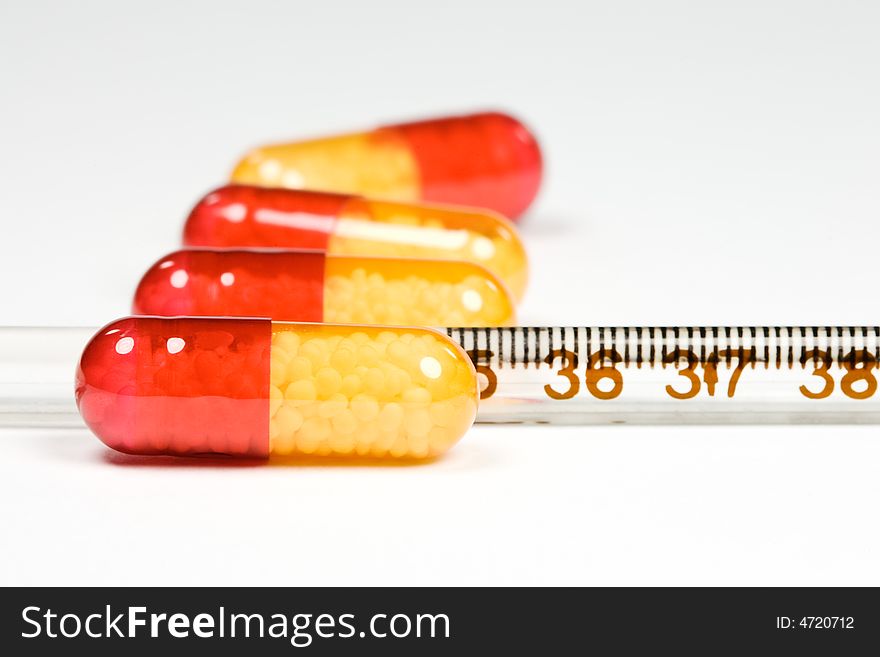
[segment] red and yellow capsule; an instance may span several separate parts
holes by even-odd
[[[361,194],[401,201],[423,201],[458,204],[489,208],[515,219],[525,211],[536,195],[541,182],[542,160],[538,142],[521,122],[505,114],[493,112],[428,120],[382,127],[370,131],[307,141],[267,146],[253,150],[238,164],[231,177],[234,182],[267,186]]]
[[[242,185],[229,185],[209,193],[197,203],[186,221],[183,240],[185,245],[208,247],[256,247],[321,249],[333,255],[405,257],[471,261],[484,266],[502,279],[517,299],[521,299],[527,283],[528,265],[524,247],[512,224],[499,215],[488,211],[370,200],[362,197],[307,191],[265,188]]]
[[[131,454],[218,455],[259,458],[294,455],[422,459],[442,454],[463,436],[475,418],[478,399],[476,372],[467,355],[443,334],[427,329],[277,323],[261,319],[132,317],[115,321],[98,332],[85,349],[76,373],[76,400],[84,421],[106,445]]]
[[[502,283],[484,267],[468,262],[390,258],[367,258],[327,255],[320,251],[183,249],[167,255],[155,263],[142,278],[136,290],[133,307],[134,313],[167,316],[257,316],[289,321],[430,326],[498,326],[515,324],[514,304]]]

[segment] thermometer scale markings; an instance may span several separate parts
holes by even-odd
[[[665,366],[673,364],[665,360],[676,351],[693,351],[699,346],[698,364],[702,365],[721,351],[733,351],[723,357],[731,362],[739,349],[748,350],[756,347],[759,337],[763,338],[760,356],[749,363],[754,368],[758,363],[782,369],[784,361],[791,369],[796,363],[806,367],[794,356],[815,349],[827,350],[832,345],[822,345],[823,340],[834,341],[832,362],[843,368],[848,353],[859,349],[868,350],[876,361],[880,362],[880,326],[870,327],[652,327],[645,328],[625,327],[606,328],[584,327],[447,328],[444,332],[466,351],[489,350],[496,354],[495,363],[498,367],[554,367],[545,360],[552,351],[567,349],[566,345],[572,344],[574,348],[568,350],[578,355],[592,352],[592,343],[598,343],[598,352],[617,351],[622,357],[620,364],[626,367],[639,367],[643,364]],[[707,353],[708,331],[711,331],[713,348]],[[742,344],[746,330],[750,338],[750,345]],[[631,347],[633,333],[636,337],[634,356]],[[643,351],[645,344],[651,348],[646,359]],[[610,341],[606,336],[606,332],[611,332]],[[647,339],[643,331],[651,332]],[[686,338],[680,333],[686,331]]]
[[[669,366],[695,383],[689,392],[676,391],[667,386],[668,393],[677,399],[689,399],[701,389],[696,369],[701,367],[708,394],[714,396],[716,371],[723,362],[727,370],[736,369],[728,387],[728,397],[733,397],[741,372],[747,368],[753,370],[763,363],[763,370],[813,369],[813,376],[823,378],[827,385],[817,393],[801,385],[801,393],[810,400],[829,396],[836,385],[828,372],[833,366],[847,371],[841,386],[843,392],[853,399],[865,399],[873,394],[877,384],[872,371],[880,364],[880,326],[818,327],[775,326],[695,327],[662,327],[520,327],[498,328],[447,328],[446,333],[466,351],[482,374],[497,382],[497,374],[507,370],[543,370],[569,378],[573,385],[568,394],[556,392],[551,398],[567,399],[578,391],[579,384],[572,380],[576,369],[586,366],[588,387],[598,399],[614,399],[623,388],[618,370],[639,369],[646,364],[652,371],[657,365],[663,371]],[[597,382],[605,377],[616,382],[616,392],[600,391]],[[855,381],[863,381],[863,385],[851,386]]]

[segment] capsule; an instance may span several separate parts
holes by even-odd
[[[522,123],[507,115],[493,112],[428,120],[382,127],[366,132],[262,147],[249,152],[239,163],[231,176],[234,182],[267,186],[361,194],[400,201],[423,201],[466,205],[489,208],[514,219],[520,216],[534,200],[541,182],[542,158],[537,141]]]
[[[209,193],[196,204],[185,224],[183,241],[186,246],[217,247],[257,247],[321,249],[335,255],[409,257],[473,261],[486,267],[504,281],[516,298],[521,300],[527,283],[528,265],[524,247],[512,224],[498,214],[486,211],[369,200],[363,197],[316,192],[265,188],[241,185],[229,185]]]
[[[217,455],[258,458],[298,455],[422,459],[440,455],[460,439],[473,422],[478,400],[476,371],[465,353],[443,334],[427,329],[279,323],[261,319],[128,317],[112,323],[99,331],[85,348],[76,373],[76,401],[82,417],[93,432],[109,447],[130,454]]]
[[[515,307],[503,284],[484,268],[468,262],[330,256],[318,251],[183,249],[170,254],[156,262],[142,278],[134,295],[133,313],[166,316],[256,316],[289,321],[430,326],[498,326],[515,324]]]

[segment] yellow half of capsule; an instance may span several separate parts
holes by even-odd
[[[407,325],[436,327],[449,326],[503,326],[516,324],[515,306],[503,283],[485,268],[469,262],[444,260],[414,260],[402,258],[383,258],[328,256],[325,265],[324,292],[324,321],[329,323]]]
[[[402,137],[392,130],[373,131],[300,142],[265,146],[249,152],[235,168],[230,179],[234,182],[262,186],[371,195],[401,201],[418,200],[421,190],[419,169],[410,149]]]
[[[462,350],[441,334],[425,329],[339,326],[273,323],[271,354],[270,417],[270,453],[281,456],[294,454],[408,458],[425,458],[441,454],[461,438],[474,421],[478,397],[475,369]]]
[[[336,254],[431,258],[470,261],[483,265],[502,280],[517,300],[522,300],[528,277],[528,262],[523,244],[511,222],[499,215],[488,211],[427,205],[414,205],[355,198],[347,204],[340,214],[328,246],[328,252]]]

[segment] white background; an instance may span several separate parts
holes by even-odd
[[[0,8],[0,324],[101,324],[127,313],[134,285],[147,266],[178,244],[183,217],[196,198],[222,181],[245,149],[263,142],[369,127],[384,122],[484,108],[511,110],[535,128],[547,156],[546,185],[522,229],[533,263],[532,285],[520,316],[526,324],[878,324],[876,252],[880,229],[880,5],[873,2],[464,2],[341,2],[9,3]],[[114,455],[85,431],[0,431],[0,584],[880,584],[877,508],[880,497],[880,433],[876,427],[477,427],[445,460],[421,467],[221,467],[190,461],[149,461]]]

